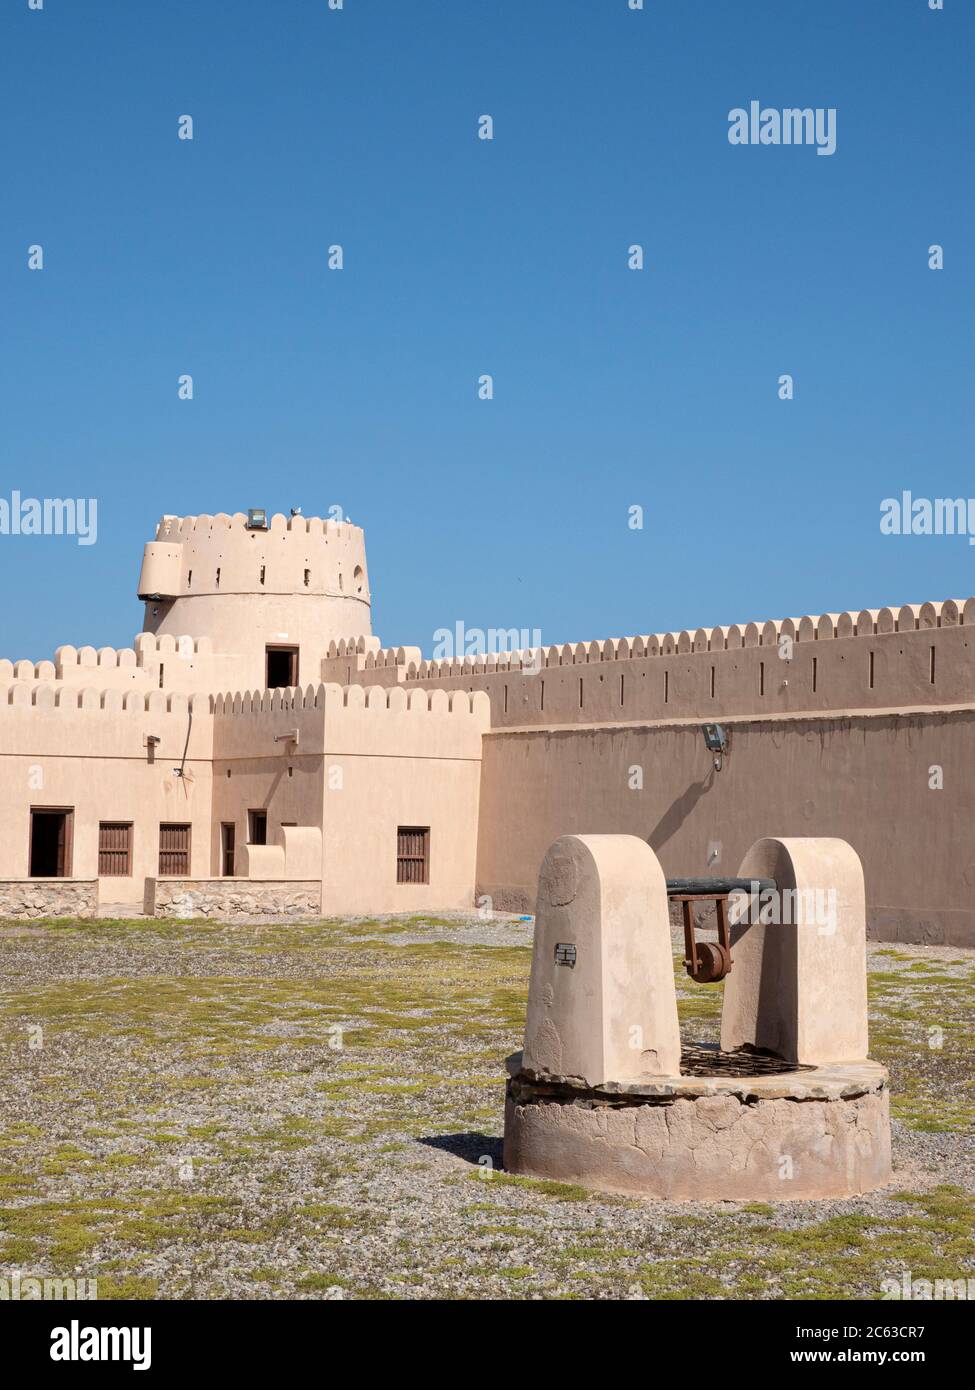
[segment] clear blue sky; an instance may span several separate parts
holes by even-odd
[[[0,21],[4,122],[0,272],[0,495],[97,497],[99,542],[0,536],[0,654],[43,658],[61,642],[126,645],[142,624],[135,588],[141,551],[160,514],[340,506],[366,530],[376,630],[386,643],[430,646],[439,626],[530,627],[549,643],[972,594],[975,550],[964,538],[882,537],[880,500],[905,488],[929,497],[973,495],[973,4],[956,0],[934,13],[923,0],[650,0],[636,13],[622,0],[347,0],[341,13],[316,0],[45,0],[43,12],[7,0]],[[755,99],[770,107],[836,107],[838,151],[729,145],[728,112]],[[627,247],[644,245],[647,269],[627,270]],[[326,270],[329,244],[343,244],[346,269]],[[945,245],[945,270],[927,269],[929,244]],[[495,400],[477,400],[479,374],[494,375]],[[29,245],[44,245],[44,271],[27,271]],[[194,375],[194,401],[176,398],[180,373]],[[494,142],[476,139],[478,116],[494,117]],[[778,400],[780,374],[795,376],[795,400]],[[176,139],[180,115],[194,117],[194,141]],[[630,505],[645,507],[644,531],[627,529]]]

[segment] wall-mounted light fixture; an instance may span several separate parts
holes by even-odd
[[[728,752],[728,737],[721,724],[703,724],[702,730],[707,750],[713,754],[713,765],[716,772],[721,772],[723,764],[723,756]]]

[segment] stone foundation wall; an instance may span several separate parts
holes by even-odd
[[[0,918],[28,918],[67,917],[89,918],[95,916],[98,902],[98,879],[87,880],[60,878],[28,879],[0,879]]]
[[[778,1098],[745,1103],[740,1096],[717,1094],[622,1106],[520,1096],[518,1083],[509,1083],[505,1114],[504,1167],[510,1172],[658,1200],[779,1200],[852,1197],[884,1186],[890,1179],[889,1095],[884,1087],[834,1099]]]
[[[239,916],[266,916],[294,918],[315,917],[321,913],[321,884],[317,881],[256,880],[235,878],[200,879],[167,878],[146,880],[144,909],[147,915],[171,918],[199,917],[221,919]]]

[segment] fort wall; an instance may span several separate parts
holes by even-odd
[[[730,717],[815,711],[957,705],[975,702],[975,599],[774,621],[540,648],[533,652],[501,653],[452,661],[415,661],[415,649],[395,648],[357,652],[331,648],[324,664],[326,671],[370,670],[370,678],[382,683],[484,691],[490,697],[492,728],[689,718],[712,721]]]
[[[306,882],[313,868],[328,911],[392,911],[472,905],[481,747],[490,716],[487,696],[458,692],[327,686],[184,696],[178,692],[77,688],[48,678],[14,681],[0,690],[0,775],[8,792],[0,810],[0,881],[24,880],[29,873],[31,811],[71,811],[71,841],[67,876],[96,881],[101,901],[137,906],[143,899],[145,881],[159,877],[159,825],[189,825],[189,863],[183,879],[207,880],[224,876],[222,823],[233,823],[238,876],[248,868],[249,811],[265,814],[268,849],[253,850],[256,858],[278,855],[294,882]],[[397,831],[402,826],[425,826],[433,846],[428,883],[397,883]],[[99,822],[132,825],[130,871],[123,876],[99,876]],[[287,856],[271,847],[295,842]],[[263,868],[249,882],[268,880]],[[312,830],[317,850],[309,859]]]
[[[730,727],[730,749],[716,773],[696,721],[491,731],[485,738],[481,785],[478,893],[490,895],[496,909],[533,911],[536,877],[547,847],[562,834],[629,833],[645,839],[658,854],[668,877],[733,873],[752,841],[766,835],[839,837],[852,844],[864,865],[869,932],[879,939],[975,946],[975,850],[967,830],[975,816],[975,783],[968,774],[975,760],[975,709],[795,716],[736,720]]]
[[[210,787],[213,724],[209,696],[57,686],[47,681],[15,683],[0,691],[0,773],[5,793],[0,804],[0,879],[28,876],[30,809],[73,809],[71,877],[97,879],[99,821],[133,824],[131,875],[99,879],[102,901],[141,904],[145,876],[157,873],[159,823],[189,824],[192,873],[209,873]]]

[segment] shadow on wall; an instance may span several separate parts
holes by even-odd
[[[648,844],[656,853],[671,839],[694,809],[703,795],[711,789],[716,775],[713,768],[702,781],[692,784],[672,803],[646,838]]]

